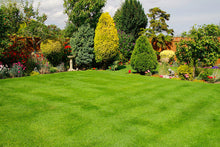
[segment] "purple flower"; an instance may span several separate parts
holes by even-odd
[[[212,69],[218,69],[220,67],[216,66],[213,66]]]

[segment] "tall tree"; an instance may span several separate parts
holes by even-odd
[[[8,24],[10,27],[11,28],[7,30],[9,31],[8,33],[12,34],[16,34],[20,27],[20,23],[21,24],[23,19],[23,15],[17,3],[16,2],[8,1],[10,2],[5,3],[4,2],[1,6],[2,11],[10,21],[9,20]]]
[[[91,27],[95,29],[98,22],[98,20],[102,13],[102,9],[105,5],[106,0],[64,0],[65,13],[67,14],[69,18],[68,19],[69,22],[67,23],[72,23],[77,28],[73,30],[69,30],[72,31],[77,30],[81,25],[89,23],[91,26]],[[73,32],[69,33],[72,34]]]
[[[168,14],[164,11],[157,7],[150,9],[148,14],[147,14],[150,19],[150,26],[146,29],[143,30],[141,34],[144,34],[151,39],[151,43],[154,49],[155,50],[159,52],[170,48],[172,44],[173,34],[174,33],[173,29],[169,29],[169,25],[167,25],[166,21],[169,21],[170,17],[170,14]]]
[[[106,12],[101,15],[95,31],[94,46],[95,58],[97,63],[102,63],[104,69],[105,68],[108,66],[108,65],[116,56],[118,52],[119,40],[117,30],[114,23],[113,18],[108,14],[110,13]]]
[[[148,21],[147,16],[146,16],[143,8],[141,3],[137,0],[125,0],[125,1],[122,5],[116,12],[114,19],[116,23],[116,27],[121,30],[125,32],[127,33],[125,34],[133,34],[136,40],[139,36],[139,33],[141,28],[146,28]]]

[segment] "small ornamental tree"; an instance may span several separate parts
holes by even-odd
[[[147,37],[145,36],[140,36],[137,40],[131,58],[131,65],[133,69],[142,74],[146,73],[144,72],[149,70],[151,71],[156,69],[158,64],[158,63],[155,51],[154,50]]]
[[[182,39],[177,45],[176,56],[179,62],[189,64],[189,65],[194,67],[193,76],[195,76],[195,72],[198,65],[198,62],[200,62],[205,66],[213,66],[217,60],[218,58],[218,54],[220,46],[220,44],[217,38],[218,35],[219,37],[219,27],[214,25],[204,25],[198,28],[195,26],[190,30],[188,34],[186,33],[184,34],[191,38],[189,39]]]
[[[103,13],[100,18],[95,31],[94,46],[95,58],[97,63],[102,63],[104,69],[105,68],[107,67],[109,62],[110,62],[117,56],[118,52],[119,43],[119,39],[116,27],[112,18],[109,14],[108,12],[104,13]]]
[[[94,33],[95,35],[94,29],[91,28],[89,24],[86,24],[79,27],[77,32],[73,33],[73,37],[70,39],[70,43],[72,51],[72,53],[75,57],[75,62],[77,67],[80,68],[86,68],[90,67],[93,61],[94,57]]]

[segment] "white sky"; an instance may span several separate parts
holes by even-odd
[[[149,9],[155,7],[159,7],[171,15],[170,20],[168,23],[170,27],[170,28],[174,29],[175,33],[175,35],[180,35],[182,32],[187,31],[195,24],[200,25],[213,23],[214,24],[220,25],[220,0],[139,0],[142,4],[146,14],[147,12],[148,14]],[[63,5],[63,0],[34,0],[34,5],[36,6],[40,1],[40,13],[46,13],[48,17],[46,24],[54,24],[63,29],[65,26],[67,20],[67,16],[62,12],[64,12]],[[125,0],[107,0],[106,6],[104,7],[103,11],[105,12],[109,12],[113,18],[115,11],[120,7],[121,3]]]

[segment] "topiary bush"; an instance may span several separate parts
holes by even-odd
[[[188,80],[192,81],[193,79],[193,67],[191,67],[186,64],[182,65],[181,64],[178,68],[178,74],[179,78],[181,78],[183,80]]]
[[[147,37],[145,36],[141,36],[137,39],[134,50],[131,57],[131,65],[133,69],[138,70],[136,71],[144,75],[145,71],[151,70],[149,71],[156,70],[158,63],[155,51],[154,50]]]
[[[85,24],[87,25],[81,25],[83,26],[79,27],[77,32],[73,33],[73,37],[70,40],[70,44],[72,51],[72,53],[75,57],[75,62],[77,67],[80,68],[87,68],[91,67],[92,61],[93,63],[94,55],[94,33],[95,35],[94,29],[91,28],[89,24]]]
[[[119,40],[117,30],[115,26],[114,22],[112,18],[107,11],[106,13],[104,13],[100,16],[99,21],[96,28],[95,32],[94,45],[95,59],[97,63],[102,63],[104,69],[108,67],[108,64],[112,64],[109,62],[113,62],[113,60],[117,55],[118,54]]]
[[[60,64],[61,62],[62,64],[62,58],[64,54],[64,51],[62,46],[60,42],[56,40],[51,40],[49,39],[47,40],[40,44],[42,45],[40,46],[42,51],[44,55],[53,66],[56,66]]]

